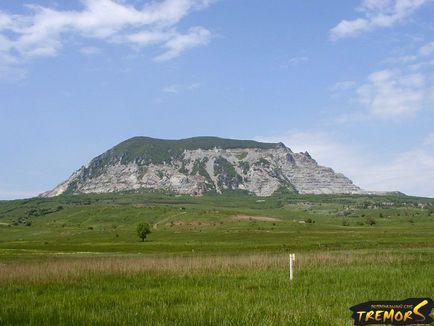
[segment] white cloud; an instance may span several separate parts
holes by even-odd
[[[418,9],[418,8],[432,0],[363,0],[357,10],[364,16],[361,18],[357,18],[353,20],[343,20],[329,31],[331,39],[336,40],[349,37],[355,37],[364,32],[372,30],[376,28],[385,27],[390,27],[411,15]]]
[[[309,57],[305,56],[296,56],[290,58],[286,61],[281,64],[280,67],[285,69],[286,68],[293,67],[305,62],[309,61]]]
[[[4,65],[0,65],[0,82],[13,83],[19,82],[23,80],[27,77],[27,73],[26,70],[21,67],[12,66]]]
[[[423,149],[415,149],[397,154],[390,162],[370,166],[366,166],[366,169],[361,171],[359,177],[367,189],[380,190],[382,189],[391,190],[395,189],[411,195],[416,195],[434,197],[434,155]]]
[[[362,104],[373,114],[381,118],[393,118],[414,113],[420,110],[424,102],[426,94],[426,88],[425,77],[420,73],[415,73],[405,74],[398,70],[383,70],[372,73],[368,78],[368,82],[357,89],[358,96]]]
[[[427,147],[433,146],[434,144],[434,132],[430,134],[426,137],[425,138],[423,142],[423,145]]]
[[[349,81],[344,81],[338,82],[333,85],[330,87],[330,91],[335,92],[340,92],[349,90],[355,87],[357,82],[348,80]]]
[[[170,85],[165,87],[161,90],[165,93],[175,94],[179,93],[179,87],[175,85]]]
[[[172,94],[177,94],[186,91],[193,91],[197,89],[201,86],[201,83],[195,82],[192,83],[187,85],[171,85],[167,86],[162,89],[162,92]]]
[[[195,46],[206,44],[210,38],[210,33],[205,27],[193,27],[185,34],[178,32],[176,26],[179,21],[193,11],[205,8],[212,2],[208,0],[169,0],[148,2],[139,9],[122,0],[82,0],[83,10],[59,10],[35,5],[27,6],[31,12],[26,15],[19,15],[9,14],[0,11],[0,63],[6,64],[6,59],[22,60],[37,56],[51,56],[56,55],[68,40],[70,35],[78,35],[88,38],[94,38],[120,44],[124,43],[145,46],[153,44],[161,46],[167,51],[156,58],[160,61],[168,60]]]
[[[341,114],[340,114],[329,122],[326,122],[325,126],[326,125],[331,126],[348,124],[357,124],[364,123],[370,120],[371,116],[365,112],[355,111],[353,112],[348,112]]]
[[[96,47],[90,46],[85,46],[87,47],[82,47],[80,50],[81,53],[87,55],[93,55],[97,54],[101,52],[101,49],[100,49]]]
[[[172,31],[166,32],[168,31],[158,31],[152,30],[154,31],[142,31],[128,35],[127,34],[126,39],[130,42],[140,46],[146,46],[160,43],[168,40],[176,34]]]
[[[302,132],[292,131],[285,134],[271,137],[256,137],[255,139],[259,141],[272,142],[282,142],[288,146],[293,152],[303,152],[307,151],[321,164],[331,167],[337,171],[340,172],[348,173],[349,176],[353,176],[357,169],[353,162],[346,159],[346,157],[357,158],[361,152],[365,152],[362,148],[352,145],[348,145],[337,142],[330,137],[327,133],[321,132]]]
[[[419,54],[422,56],[429,56],[434,55],[434,42],[431,42],[423,46],[419,49]]]
[[[201,83],[195,82],[193,83],[192,83],[188,85],[187,85],[186,89],[191,91],[197,89],[201,87]]]
[[[0,31],[1,31],[7,28],[12,24],[12,20],[10,16],[0,11]]]
[[[194,47],[207,44],[210,40],[211,34],[207,29],[200,27],[192,27],[187,34],[178,34],[178,33],[171,38],[162,45],[168,50],[154,59],[157,61],[166,61],[178,56],[183,52]]]
[[[359,145],[339,142],[327,133],[321,132],[289,132],[281,136],[263,137],[256,137],[257,140],[271,142],[283,142],[295,152],[308,151],[319,164],[331,167],[336,171],[343,173],[364,189],[374,191],[401,191],[407,194],[434,197],[434,155],[426,148],[416,148],[401,152],[387,159],[369,152],[369,148],[363,147]]]
[[[409,65],[410,68],[414,70],[418,70],[422,67],[428,65],[432,65],[432,60],[429,59],[434,55],[434,42],[430,42],[420,47],[416,52],[410,54],[400,55],[402,56],[388,58],[385,62],[391,64],[400,64]]]
[[[341,21],[339,24],[330,30],[330,36],[332,40],[335,40],[346,37],[354,37],[360,34],[361,32],[370,28],[369,22],[365,19],[359,18],[351,21],[345,20]]]
[[[347,104],[352,107],[362,105],[365,110],[353,110],[343,113],[333,121],[338,123],[359,122],[371,118],[378,118],[387,119],[411,116],[420,111],[429,109],[434,102],[434,81],[432,73],[432,68],[434,65],[434,42],[430,42],[422,46],[410,53],[397,57],[393,57],[382,62],[395,67],[392,69],[385,69],[374,72],[367,76],[364,82],[343,81],[335,84],[329,88],[332,99],[339,99],[342,94],[347,100]],[[347,95],[351,95],[348,100]]]

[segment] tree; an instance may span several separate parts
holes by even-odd
[[[141,223],[137,225],[137,232],[138,236],[142,241],[142,243],[147,236],[147,235],[151,233],[151,229],[149,224],[147,223]]]

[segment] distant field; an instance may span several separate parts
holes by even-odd
[[[259,198],[242,193],[228,193],[221,196],[213,195],[198,198],[156,193],[125,194],[106,195],[64,196],[52,199],[35,199],[0,203],[0,324],[67,325],[89,324],[162,325],[351,325],[349,306],[371,299],[403,299],[409,297],[434,295],[434,200],[400,196],[306,196],[282,194],[267,198]],[[152,233],[143,244],[135,233],[136,224],[144,221],[153,225]],[[290,284],[287,274],[288,253],[297,253],[295,280]]]

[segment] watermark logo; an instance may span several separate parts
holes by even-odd
[[[353,313],[354,325],[362,326],[364,325],[383,324],[404,325],[425,324],[429,324],[433,322],[433,318],[429,315],[434,306],[433,300],[429,298],[409,298],[401,301],[371,301],[362,303],[349,308]]]

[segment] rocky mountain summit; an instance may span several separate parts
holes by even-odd
[[[303,194],[356,194],[365,193],[344,175],[336,173],[330,168],[321,166],[307,153],[294,153],[282,143],[265,143],[247,140],[224,139],[215,137],[200,137],[178,140],[165,140],[146,137],[134,137],[123,142],[95,158],[87,165],[74,172],[68,179],[50,191],[40,194],[44,197],[51,197],[66,193],[101,193],[148,189],[169,191],[180,194],[200,195],[212,191],[220,193],[225,190],[246,190],[260,196],[269,196],[282,189]]]

